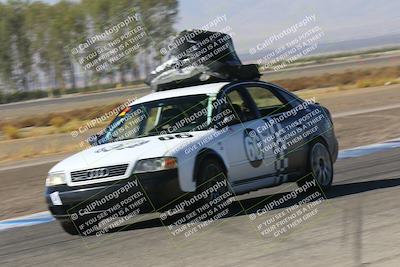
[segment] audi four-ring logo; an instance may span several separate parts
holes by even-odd
[[[94,169],[87,171],[86,175],[88,179],[103,178],[109,176],[109,170],[106,168],[100,168],[98,169]]]

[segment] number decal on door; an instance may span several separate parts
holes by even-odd
[[[248,129],[248,128],[244,130],[243,139],[246,156],[248,160],[252,167],[256,168],[260,166],[262,163],[264,156],[262,149],[261,149],[259,144],[261,144],[262,140],[259,134],[253,129]]]

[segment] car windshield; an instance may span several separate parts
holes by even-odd
[[[156,135],[178,133],[184,132],[205,130],[209,128],[212,110],[211,99],[208,95],[193,95],[188,96],[165,99],[138,104],[126,108],[121,112],[117,116],[103,131],[98,140],[98,144],[102,144],[112,142],[126,140],[141,137]]]

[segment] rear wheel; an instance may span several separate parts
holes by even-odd
[[[319,141],[316,141],[312,146],[309,154],[308,165],[308,173],[310,173],[310,176],[302,179],[297,182],[299,187],[303,186],[307,181],[314,180],[318,183],[318,185],[321,189],[326,190],[330,188],[332,184],[333,178],[333,164],[330,153],[326,145]]]

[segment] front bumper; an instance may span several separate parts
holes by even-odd
[[[108,209],[123,201],[129,198],[137,192],[141,192],[141,194],[147,201],[140,206],[141,213],[153,212],[163,208],[176,199],[187,193],[180,190],[177,169],[172,170],[160,171],[151,173],[135,174],[129,178],[110,182],[93,184],[81,186],[75,186],[61,185],[46,187],[45,196],[48,207],[53,216],[59,219],[70,217],[71,214],[76,213],[82,214],[89,205],[91,212],[100,212]],[[50,194],[57,192],[62,204],[55,205],[52,200]],[[99,203],[93,210],[91,203]],[[127,191],[121,188],[129,188]],[[115,192],[119,193],[117,198]]]

